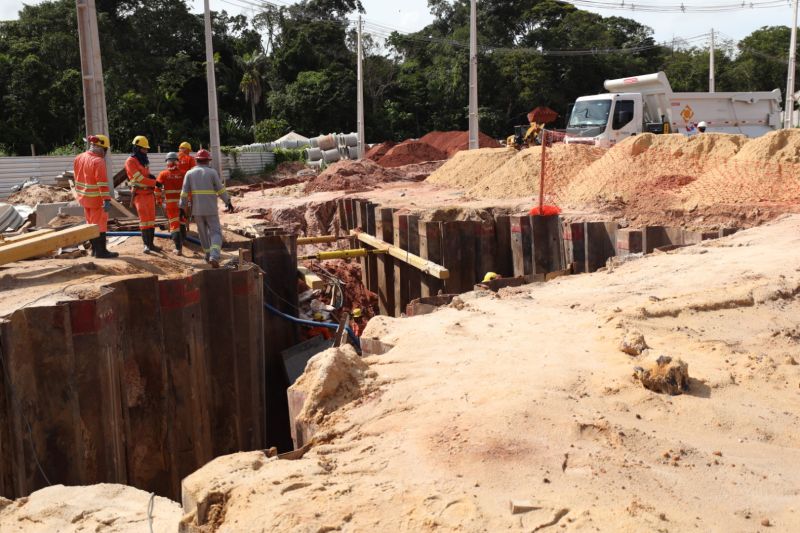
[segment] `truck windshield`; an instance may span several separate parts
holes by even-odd
[[[568,125],[568,129],[580,129],[601,126],[605,127],[608,121],[612,101],[609,99],[600,100],[578,101],[573,108],[571,116]]]

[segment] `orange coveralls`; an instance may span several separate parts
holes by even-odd
[[[192,168],[196,166],[195,158],[188,154],[181,153],[179,154],[178,167],[182,177]]]
[[[179,168],[167,168],[158,175],[156,181],[163,184],[163,192],[165,199],[166,206],[165,211],[168,219],[170,232],[175,232],[180,230],[180,225],[188,222],[180,219],[179,202],[184,179],[184,175]]]
[[[133,201],[138,213],[140,220],[140,230],[155,229],[155,195],[154,188],[156,184],[156,180],[149,177],[149,169],[143,166],[136,158],[131,156],[125,161],[125,167],[128,180],[133,196]]]
[[[101,233],[107,232],[108,215],[103,208],[104,201],[110,198],[106,169],[106,165],[104,157],[92,151],[92,149],[78,155],[74,162],[74,172],[77,200],[84,209],[85,216],[87,223],[98,225]]]

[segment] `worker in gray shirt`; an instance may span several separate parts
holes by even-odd
[[[200,149],[195,156],[198,165],[187,172],[184,179],[179,205],[180,210],[184,213],[190,198],[192,208],[191,213],[197,226],[198,233],[205,256],[205,260],[211,264],[213,268],[218,268],[222,244],[222,236],[217,205],[217,197],[221,198],[225,204],[228,212],[233,212],[234,208],[217,171],[209,166],[211,155],[206,149]]]

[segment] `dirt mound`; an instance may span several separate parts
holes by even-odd
[[[29,186],[24,189],[9,196],[5,202],[16,205],[25,205],[34,206],[40,203],[47,203],[68,202],[74,200],[72,193],[68,190],[57,187],[46,185],[38,184]]]
[[[341,259],[327,260],[320,263],[316,261],[307,266],[316,273],[322,273],[322,269],[341,280],[344,284],[344,299],[341,311],[350,312],[356,308],[361,308],[365,316],[370,317],[377,314],[378,304],[378,298],[376,294],[368,290],[362,283],[360,263],[354,261],[350,262]]]
[[[532,147],[519,152],[510,160],[470,188],[467,193],[477,197],[496,198],[513,198],[538,194],[541,174],[541,147]],[[559,203],[565,189],[577,174],[600,158],[604,152],[602,149],[583,145],[570,145],[558,143],[547,149],[545,164],[545,194],[551,202]]]
[[[330,414],[341,407],[363,395],[369,390],[371,380],[369,376],[374,374],[350,345],[346,344],[340,348],[331,348],[313,357],[308,361],[305,371],[295,383],[290,387],[290,391],[303,391],[306,395],[305,402],[296,420],[311,425],[318,425]]]
[[[447,159],[447,155],[440,150],[425,142],[414,140],[409,140],[395,146],[388,150],[384,156],[380,158],[378,162],[381,166],[388,167],[396,167],[405,165],[430,161],[437,161]]]
[[[336,162],[306,184],[305,192],[334,191],[341,190],[355,192],[368,190],[382,183],[397,181],[422,181],[428,175],[423,166],[417,165],[400,166],[395,168],[387,168],[369,159],[355,161],[351,160]]]
[[[800,129],[791,129],[775,131],[750,141],[732,158],[738,161],[762,161],[770,163],[800,163]]]
[[[733,157],[748,142],[744,136],[712,133],[687,137],[679,134],[657,135],[647,133],[626,139],[609,150],[601,158],[578,174],[560,197],[566,205],[584,205],[618,199],[628,203],[638,195],[669,193],[673,195],[669,201],[675,203],[679,201],[676,193],[681,189],[676,183],[690,183],[715,166]]]
[[[397,143],[392,141],[387,141],[382,143],[374,145],[366,152],[364,157],[377,162],[391,149],[397,145]]]
[[[4,506],[0,497],[0,531],[11,533],[73,531],[101,531],[107,533],[136,533],[148,530],[148,505],[150,497],[148,493],[129,486],[110,484],[99,484],[87,486],[72,486],[54,485],[35,492],[25,498],[21,498]],[[154,497],[152,531],[159,533],[176,532],[182,515],[180,505],[163,497]]]
[[[430,175],[427,180],[430,183],[447,187],[466,189],[476,184],[515,156],[515,151],[503,148],[482,148],[475,150],[466,150],[458,152],[435,172]]]
[[[451,158],[459,151],[469,149],[469,131],[449,131],[445,132],[437,131],[433,131],[422,137],[420,141],[427,143],[446,154],[447,158]],[[479,132],[479,148],[500,148],[501,146],[498,141],[484,134]]]

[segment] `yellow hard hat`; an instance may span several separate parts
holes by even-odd
[[[108,136],[101,134],[98,134],[89,136],[88,141],[92,144],[106,149],[110,149],[110,140]]]
[[[149,150],[150,148],[149,142],[148,142],[147,138],[141,135],[139,135],[133,138],[132,144],[139,147],[144,148]]]
[[[498,278],[498,274],[494,272],[487,272],[484,277],[482,281],[482,282],[486,282],[491,281]]]
[[[352,310],[352,317],[356,318],[360,318],[362,315],[362,311],[360,308],[356,308]]]
[[[317,312],[313,315],[314,320],[319,321],[323,320],[323,316],[321,313]]]
[[[179,149],[188,149],[190,152],[192,149],[191,144],[188,142],[184,141],[179,145]]]

